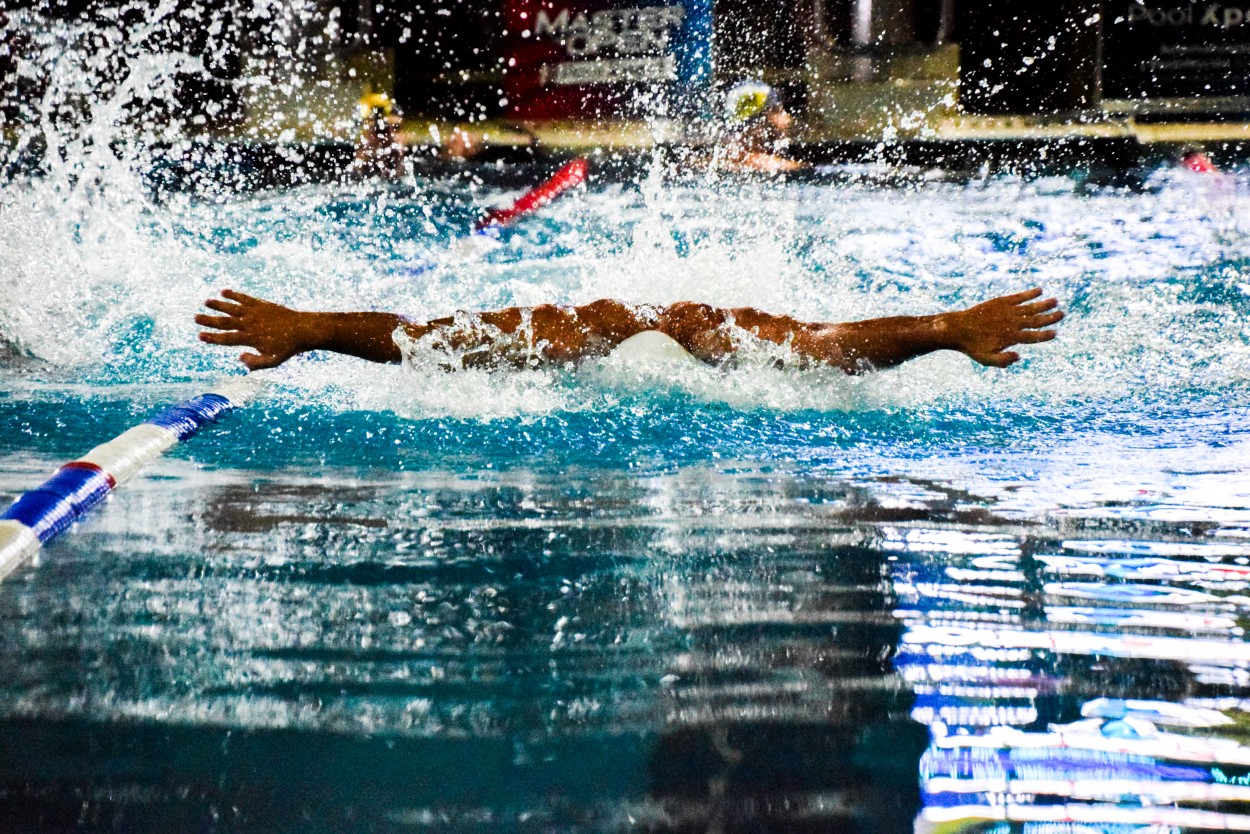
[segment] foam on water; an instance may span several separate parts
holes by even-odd
[[[1021,348],[1026,360],[1007,372],[977,368],[960,356],[940,354],[879,376],[852,380],[824,371],[775,371],[769,362],[741,362],[731,370],[675,368],[664,371],[671,385],[701,398],[747,408],[841,410],[859,405],[917,407],[937,401],[1038,399],[1052,404],[1094,398],[1150,398],[1164,391],[1243,391],[1250,365],[1250,336],[1247,332],[1247,237],[1234,227],[1212,241],[1202,208],[1178,217],[1177,200],[1188,206],[1204,193],[1192,183],[1167,184],[1154,193],[1084,197],[1067,192],[1018,196],[1018,183],[988,183],[968,202],[963,191],[941,183],[913,191],[819,192],[820,200],[783,200],[784,188],[744,193],[712,189],[666,196],[657,206],[628,193],[596,194],[554,216],[593,214],[580,256],[482,265],[459,272],[455,293],[441,294],[438,287],[412,288],[414,306],[431,312],[451,306],[472,309],[475,297],[490,304],[579,303],[606,296],[642,303],[691,298],[727,306],[748,304],[818,320],[845,320],[880,315],[931,312],[1038,283],[1060,298],[1071,314],[1055,344]],[[501,386],[546,387],[553,411],[570,407],[559,374]],[[605,376],[589,372],[578,377],[586,404],[596,401]],[[899,207],[927,218],[915,229],[899,223]],[[1006,214],[987,220],[985,202],[1005,204]],[[826,213],[795,217],[813,202],[823,202]],[[1238,184],[1224,198],[1246,204],[1245,189]],[[483,402],[478,387],[466,384],[467,404]],[[623,228],[615,235],[595,233],[613,220]],[[543,402],[527,393],[521,412]],[[490,414],[507,413],[502,403],[493,402]],[[429,391],[429,378],[408,383]]]
[[[484,263],[449,267],[428,276],[397,282],[387,259],[406,259],[414,241],[388,241],[387,211],[422,204],[425,190],[355,202],[345,217],[324,219],[345,194],[321,190],[217,206],[88,200],[71,208],[45,180],[5,186],[0,212],[4,219],[4,339],[34,357],[87,375],[139,351],[146,362],[127,365],[119,381],[228,369],[229,361],[195,343],[189,317],[207,294],[227,285],[303,308],[394,308],[419,318],[516,304],[581,303],[605,296],[655,304],[690,298],[724,306],[751,305],[821,321],[935,311],[1037,283],[1060,298],[1070,313],[1055,344],[1023,348],[1027,360],[1007,372],[977,369],[960,356],[938,355],[874,378],[852,380],[822,371],[778,371],[746,360],[732,370],[682,369],[672,382],[697,396],[744,407],[842,409],[862,404],[916,407],[940,398],[1129,398],[1161,391],[1243,387],[1250,367],[1246,236],[1233,228],[1211,242],[1198,208],[1185,217],[1150,218],[1180,190],[1191,199],[1192,184],[1168,185],[1153,193],[1110,196],[1044,195],[1008,202],[1019,189],[1014,183],[985,184],[1010,211],[990,220],[982,203],[940,183],[920,190],[818,191],[811,186],[772,187],[753,192],[708,189],[666,197],[656,206],[632,192],[593,193],[551,212],[555,233],[528,240],[524,229]],[[307,393],[331,383],[360,389],[362,402],[416,416],[437,400],[452,414],[489,416],[556,411],[596,402],[603,374],[492,374],[449,376],[410,369],[408,379],[347,372],[341,362],[295,365],[288,378]],[[896,215],[900,210],[924,215],[926,223],[904,231]],[[364,217],[375,224],[357,235],[340,224]],[[223,227],[247,245],[223,241]],[[552,246],[579,253],[551,257]],[[815,201],[821,212],[798,215]],[[1244,208],[1244,188],[1231,196]]]
[[[0,284],[0,339],[17,351],[59,366],[90,366],[114,361],[119,347],[136,328],[148,333],[156,344],[182,345],[174,313],[186,308],[185,296],[204,267],[196,251],[161,234],[171,216],[155,209],[143,181],[144,144],[171,138],[158,123],[136,122],[131,109],[171,100],[178,73],[202,71],[201,61],[179,53],[153,54],[143,47],[144,40],[170,21],[177,4],[164,2],[152,10],[143,25],[98,27],[14,16],[8,23],[25,29],[32,48],[20,65],[20,76],[43,76],[46,91],[20,126],[23,131],[5,166],[19,166],[28,149],[37,145],[42,173],[6,182],[0,192],[0,267],[6,279]]]

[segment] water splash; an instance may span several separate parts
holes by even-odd
[[[959,355],[936,355],[875,377],[849,380],[832,371],[774,371],[767,361],[743,361],[733,370],[687,367],[622,373],[593,364],[580,373],[449,375],[411,366],[404,376],[337,362],[296,362],[284,374],[300,395],[344,407],[386,408],[411,417],[453,414],[489,417],[610,409],[638,395],[638,379],[662,392],[747,409],[834,411],[1034,402],[1056,405],[1097,399],[1141,403],[1166,391],[1244,399],[1250,362],[1250,234],[1250,192],[1241,173],[1214,181],[1159,174],[1134,191],[1092,189],[1070,178],[992,178],[960,184],[923,176],[892,184],[839,175],[838,183],[717,180],[657,158],[639,183],[600,181],[590,192],[560,201],[506,234],[502,246],[477,264],[453,264],[417,278],[404,277],[404,264],[443,250],[484,206],[497,202],[515,185],[493,184],[485,169],[467,179],[446,171],[418,181],[295,189],[255,197],[155,198],[144,179],[152,143],[172,139],[171,124],[137,117],[172,100],[178,75],[204,71],[202,58],[150,48],[174,18],[167,2],[129,29],[77,22],[51,25],[22,71],[49,78],[19,150],[47,146],[42,173],[8,180],[0,189],[0,340],[55,378],[127,383],[217,376],[233,367],[229,355],[196,343],[189,319],[204,297],[227,285],[306,309],[392,309],[420,319],[518,304],[583,303],[605,296],[643,304],[695,299],[721,306],[748,305],[822,322],[934,312],[1040,283],[1071,312],[1057,343],[1024,349],[1025,362],[1006,372],[976,368]],[[270,63],[322,49],[329,34],[270,9],[276,43]],[[294,78],[283,95],[310,95],[305,78]],[[91,53],[106,38],[109,59],[93,65]]]
[[[181,52],[152,52],[151,42],[176,25],[177,3],[164,1],[139,18],[134,5],[100,12],[98,21],[64,21],[31,14],[13,16],[8,26],[24,31],[29,48],[19,55],[18,79],[43,90],[19,125],[19,137],[4,167],[20,170],[29,156],[39,160],[35,173],[9,179],[0,193],[0,268],[7,278],[0,287],[0,338],[23,353],[63,367],[108,361],[113,350],[138,329],[147,339],[154,328],[169,338],[168,315],[180,306],[167,288],[188,271],[196,271],[194,251],[168,241],[169,213],[157,208],[142,177],[151,164],[150,146],[180,136],[178,126],[159,114],[173,100],[180,76],[204,72],[202,60]]]

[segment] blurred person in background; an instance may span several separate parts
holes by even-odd
[[[360,121],[360,130],[356,142],[354,158],[351,169],[357,175],[401,178],[409,174],[409,169],[405,145],[400,139],[399,130],[402,119],[389,96],[383,93],[370,93],[363,96],[358,103],[358,114]]]
[[[779,173],[801,169],[805,164],[784,155],[789,143],[794,121],[775,89],[761,82],[743,80],[725,93],[724,110],[726,141],[714,156],[716,167],[728,170],[763,173]]]

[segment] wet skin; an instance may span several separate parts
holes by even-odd
[[[199,339],[210,344],[252,348],[238,359],[251,370],[274,367],[301,353],[322,349],[379,362],[400,362],[402,354],[393,337],[400,328],[412,339],[426,339],[460,358],[462,366],[500,366],[542,363],[562,365],[604,355],[630,337],[645,331],[663,332],[699,359],[716,365],[734,354],[744,331],[759,340],[789,346],[799,364],[826,363],[853,375],[884,368],[939,350],[956,350],[985,366],[1006,367],[1020,358],[1011,346],[1049,341],[1058,335],[1051,327],[1065,317],[1054,298],[1043,299],[1040,287],[988,300],[966,309],[925,316],[900,316],[845,323],[806,322],[752,308],[719,308],[691,301],[666,305],[633,305],[606,299],[579,306],[538,305],[416,322],[396,314],[377,312],[303,312],[228,289],[204,304],[218,315],[198,314],[194,320],[205,329]]]
[[[717,162],[719,168],[731,171],[777,174],[803,169],[806,165],[783,154],[789,140],[794,123],[792,117],[784,108],[777,106],[740,128],[737,135],[731,136]]]

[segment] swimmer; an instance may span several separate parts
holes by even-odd
[[[744,172],[767,173],[779,173],[801,169],[804,164],[784,156],[793,126],[793,118],[786,110],[776,91],[768,85],[757,82],[741,82],[727,92],[724,101],[727,138],[725,146],[715,158],[718,167]]]
[[[358,106],[361,128],[356,143],[351,172],[358,175],[403,178],[407,173],[406,150],[397,130],[402,120],[388,95],[380,93],[371,93],[361,97]]]
[[[250,371],[274,367],[303,352],[325,350],[383,363],[401,362],[403,354],[394,337],[397,331],[454,355],[462,367],[526,367],[534,364],[565,365],[607,354],[630,337],[653,330],[669,337],[693,356],[712,365],[725,362],[736,351],[740,334],[790,348],[801,364],[829,364],[851,375],[887,368],[935,351],[956,350],[985,366],[1006,367],[1021,358],[1009,347],[1054,340],[1054,325],[1064,317],[1055,298],[1043,299],[1040,287],[989,300],[966,309],[925,316],[900,316],[845,323],[805,322],[747,307],[726,309],[688,301],[665,305],[635,305],[604,299],[580,306],[541,305],[417,322],[396,314],[380,312],[303,312],[228,289],[204,304],[219,315],[197,314],[194,321],[205,328],[199,339],[210,344],[253,348],[238,358]]]
[[[411,137],[400,132],[403,121],[401,114],[390,97],[381,93],[370,93],[362,97],[357,104],[360,128],[355,146],[354,158],[349,170],[354,175],[366,177],[402,178],[411,173],[409,154]],[[430,129],[437,157],[454,160],[476,159],[491,148],[488,142],[491,134],[484,131],[475,131],[466,126],[456,125],[445,134],[432,125]],[[535,143],[534,135],[525,128],[509,125],[502,130],[506,141],[512,146],[527,147]]]
[[[1199,148],[1193,147],[1187,147],[1182,151],[1180,162],[1181,167],[1188,171],[1199,174],[1216,174],[1220,171],[1209,156]]]

